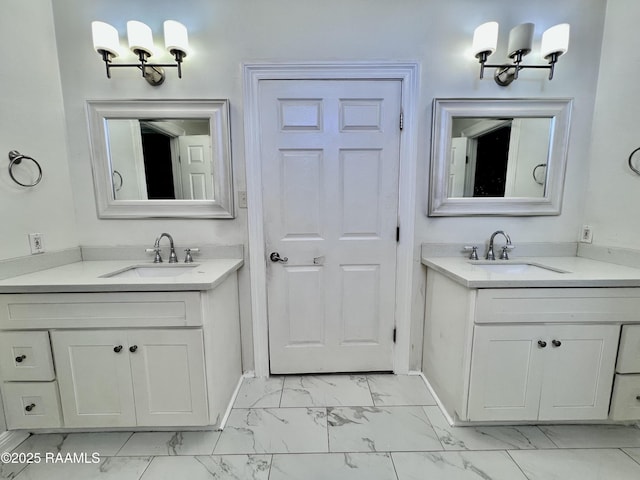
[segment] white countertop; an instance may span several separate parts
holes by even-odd
[[[472,261],[465,257],[432,257],[422,256],[422,264],[439,272],[469,288],[513,288],[542,287],[640,287],[640,269],[579,257],[520,257],[507,260],[485,261],[487,260]],[[514,264],[525,263],[550,267],[566,273],[561,273],[544,269],[537,269],[521,273],[494,272],[483,269],[476,264]]]
[[[154,264],[148,260],[138,261],[127,260],[109,261],[83,261],[0,280],[0,293],[36,293],[59,292],[96,292],[119,291],[187,291],[208,290],[216,287],[231,273],[239,269],[243,264],[243,259],[218,259],[194,261],[195,268],[176,276],[150,277],[143,278],[105,277],[103,276],[126,269],[131,266],[160,267],[184,266],[186,264]]]

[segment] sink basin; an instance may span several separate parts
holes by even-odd
[[[490,272],[508,274],[523,274],[547,271],[545,272],[566,273],[565,271],[551,267],[532,263],[508,263],[491,263],[473,264],[477,267]]]
[[[147,278],[170,277],[175,277],[190,272],[199,265],[191,264],[189,265],[160,265],[156,266],[152,265],[138,266],[133,266],[104,275],[103,278]]]

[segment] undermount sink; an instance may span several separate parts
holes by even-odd
[[[104,275],[103,278],[146,278],[169,277],[175,277],[190,272],[198,265],[193,264],[191,265],[157,265],[133,266]]]
[[[489,272],[509,274],[523,274],[544,271],[558,273],[568,273],[564,271],[556,268],[537,264],[519,262],[517,263],[506,262],[504,263],[473,263],[473,265]]]

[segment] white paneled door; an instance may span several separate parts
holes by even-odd
[[[266,247],[270,373],[296,373],[392,370],[395,293],[401,91],[401,81],[391,80],[262,80],[259,89],[261,152],[265,237]]]

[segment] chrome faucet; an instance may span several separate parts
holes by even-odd
[[[170,252],[169,263],[178,263],[176,252],[175,251],[173,239],[171,235],[167,233],[161,233],[157,238],[154,245],[155,254],[154,263],[162,263],[162,259],[160,255],[160,240],[164,237],[168,237],[170,244]]]
[[[507,251],[510,249],[514,248],[511,241],[510,237],[504,231],[500,230],[495,232],[491,235],[488,249],[485,258],[488,260],[495,260],[494,247],[494,239],[497,234],[501,234],[505,237],[506,241],[506,245],[502,248],[502,252],[500,256],[500,260],[507,260],[509,259]]]

